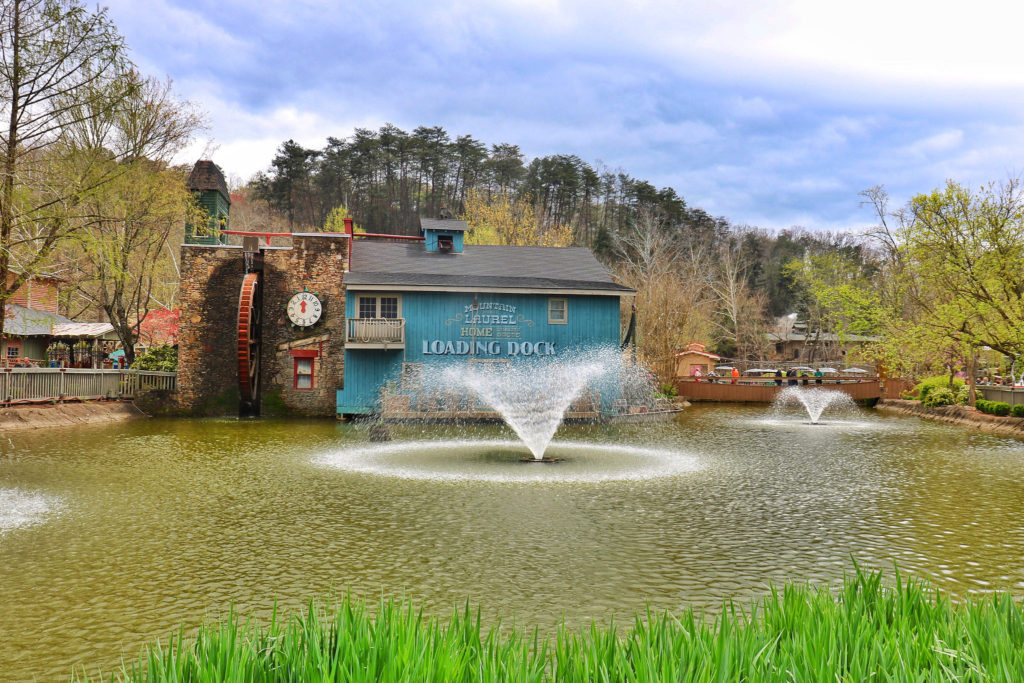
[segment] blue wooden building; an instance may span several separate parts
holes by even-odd
[[[500,363],[543,363],[579,350],[620,345],[620,298],[635,292],[614,282],[588,249],[572,248],[464,245],[465,221],[422,219],[424,241],[357,241],[352,245],[350,269],[345,278],[347,320],[343,388],[336,393],[338,415],[363,415],[380,413],[389,390],[401,405],[398,412],[428,410],[403,390],[415,385],[424,372],[445,364]]]

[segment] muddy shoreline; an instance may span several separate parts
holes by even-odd
[[[968,406],[945,406],[933,408],[926,408],[916,401],[897,399],[882,399],[875,406],[877,410],[894,414],[911,415],[939,422],[995,433],[1024,438],[1024,418],[988,415]]]
[[[0,407],[0,432],[27,429],[56,428],[76,425],[110,423],[146,417],[133,403],[126,401],[96,401],[94,402],[74,402],[51,404],[18,404]]]

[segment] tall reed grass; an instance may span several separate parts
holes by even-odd
[[[482,629],[480,613],[465,606],[446,620],[428,617],[407,602],[383,600],[373,616],[362,602],[346,598],[328,607],[313,601],[305,611],[283,618],[276,614],[265,626],[235,616],[203,626],[193,638],[181,633],[151,646],[109,677],[111,681],[191,683],[317,681],[502,682],[837,681],[1024,681],[1024,612],[1011,596],[1002,593],[954,604],[927,584],[896,574],[895,582],[884,582],[882,573],[857,570],[834,589],[792,583],[771,592],[746,610],[729,603],[715,617],[704,617],[691,610],[678,614],[645,612],[637,615],[629,630],[621,634],[615,624],[593,625],[578,632],[564,628],[553,638],[538,637],[537,631]],[[88,681],[83,673],[72,680]]]

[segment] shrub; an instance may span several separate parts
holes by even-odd
[[[661,385],[660,392],[665,398],[672,399],[676,397],[678,391],[675,385],[671,383],[666,383]]]
[[[965,383],[957,388],[955,391],[955,399],[954,403],[957,405],[967,405],[969,401],[970,391],[969,386]]]
[[[1024,416],[1024,404],[1016,405],[1012,406],[1011,411],[1011,415],[1019,418]]]
[[[924,393],[924,398],[922,398],[922,404],[928,408],[950,405],[954,404],[956,400],[956,396],[953,391],[946,387],[931,387],[930,390]]]
[[[990,406],[991,402],[985,399],[979,399],[976,399],[975,406],[976,409],[983,413],[991,414],[991,408]]]
[[[1000,416],[1008,416],[1010,413],[1011,407],[1008,403],[1002,402],[993,402],[992,409],[993,407],[993,414]]]
[[[911,393],[916,394],[924,404],[929,393],[935,389],[940,388],[944,388],[949,389],[949,377],[946,375],[927,377],[914,387]],[[952,391],[958,391],[960,387],[965,385],[964,379],[953,379]],[[941,405],[947,405],[955,402],[950,400],[950,403]]]
[[[171,346],[157,346],[136,357],[131,367],[133,370],[140,370],[170,372],[177,372],[178,354],[177,349]]]

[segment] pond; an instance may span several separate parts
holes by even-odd
[[[525,452],[503,427],[393,427],[394,442],[369,444],[367,428],[325,421],[153,420],[51,431],[14,432],[0,436],[0,672],[5,680],[66,678],[75,665],[108,671],[153,639],[229,611],[266,615],[272,607],[302,608],[311,597],[351,593],[374,602],[382,595],[409,597],[436,615],[467,601],[482,607],[485,619],[552,629],[563,619],[570,625],[627,618],[649,603],[654,609],[718,608],[724,598],[748,599],[785,580],[835,581],[857,561],[863,567],[907,570],[958,596],[999,589],[1024,593],[1024,442],[857,408],[816,424],[762,407],[694,406],[673,423],[561,427],[552,447],[561,464],[519,463]]]

